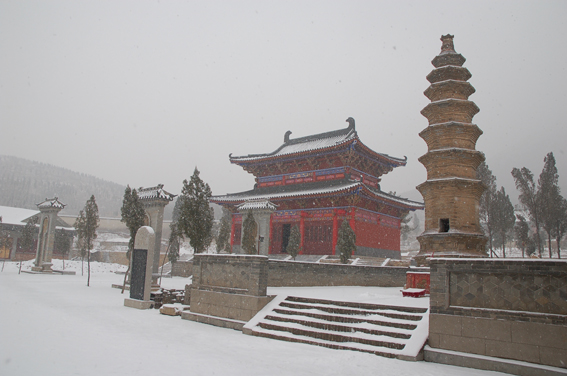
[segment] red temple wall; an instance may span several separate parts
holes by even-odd
[[[400,251],[400,232],[399,228],[386,227],[376,223],[361,222],[357,221],[355,226],[356,240],[356,245],[358,246],[381,249],[394,250]]]

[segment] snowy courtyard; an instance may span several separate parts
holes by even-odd
[[[244,335],[238,331],[211,326],[161,314],[156,309],[143,311],[124,307],[123,301],[127,294],[121,295],[120,290],[109,287],[114,283],[121,283],[124,275],[113,273],[125,267],[114,264],[92,263],[91,287],[86,286],[86,262],[85,275],[81,276],[81,263],[76,261],[66,263],[67,270],[77,270],[77,275],[50,275],[18,274],[18,263],[7,262],[0,274],[0,314],[3,324],[0,340],[0,375],[148,375],[171,374],[214,375],[413,375],[494,375],[501,374],[424,362],[407,362],[354,351],[344,351]],[[398,288],[335,287],[331,288],[269,288],[268,294],[288,294],[357,301],[427,306],[429,300],[401,298]],[[162,280],[162,286],[166,288],[183,288],[189,279],[175,277]],[[61,269],[61,260],[54,260],[54,269]],[[21,270],[26,270],[31,262],[26,262]]]

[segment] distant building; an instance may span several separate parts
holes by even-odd
[[[0,206],[0,217],[2,217],[1,231],[1,235],[6,241],[2,242],[6,247],[0,247],[0,259],[7,260],[30,260],[36,258],[37,244],[37,240],[39,232],[39,225],[35,224],[36,230],[34,233],[34,244],[27,249],[22,248],[22,237],[24,228],[28,222],[38,223],[41,214],[39,210],[33,210],[3,206]],[[56,230],[74,233],[74,228],[70,226],[60,218],[56,216]],[[62,255],[56,247],[54,251],[54,255]]]
[[[249,191],[213,197],[211,201],[230,209],[232,213],[231,250],[236,253],[240,253],[243,214],[252,211],[258,224],[258,247],[260,254],[285,254],[292,226],[299,226],[301,237],[301,254],[335,255],[339,226],[347,219],[356,234],[357,255],[395,258],[400,259],[400,221],[408,212],[423,208],[423,204],[382,192],[380,186],[381,176],[391,171],[396,167],[405,166],[406,160],[375,152],[361,142],[355,129],[354,119],[349,118],[347,128],[295,139],[291,139],[289,130],[284,137],[284,143],[272,153],[238,156],[230,156],[230,162],[238,165],[256,177],[255,188]]]

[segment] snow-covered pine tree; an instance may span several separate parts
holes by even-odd
[[[80,210],[78,215],[75,221],[74,226],[76,230],[77,238],[77,247],[79,250],[81,258],[81,275],[84,276],[84,259],[86,255],[86,243],[84,237],[83,239],[84,233],[83,229],[85,225],[85,220],[86,222],[84,210]]]
[[[172,267],[177,262],[180,256],[180,247],[182,239],[182,235],[180,234],[177,222],[172,222],[170,225],[171,233],[169,239],[167,256],[170,263],[171,261]]]
[[[20,245],[22,249],[28,251],[32,250],[34,243],[34,235],[37,234],[38,230],[36,226],[37,222],[37,216],[34,219],[27,222],[22,231],[22,235]]]
[[[341,263],[347,264],[353,252],[356,248],[356,235],[352,229],[350,225],[348,220],[344,220],[341,225],[338,232],[337,249],[340,256]]]
[[[534,177],[531,171],[525,167],[521,168],[523,169],[513,168],[512,175],[515,181],[516,188],[520,191],[518,198],[523,207],[525,208],[535,228],[535,241],[538,251],[540,259],[542,255],[542,247],[540,234],[541,220],[541,207],[537,187],[534,181]]]
[[[556,219],[554,234],[556,241],[558,253],[558,258],[561,258],[560,254],[561,250],[560,244],[563,237],[567,232],[567,200],[561,196],[559,204],[558,203],[559,209],[559,215]]]
[[[209,185],[201,180],[199,171],[196,167],[190,181],[184,180],[183,183],[182,193],[179,199],[181,200],[179,218],[179,228],[182,234],[189,238],[189,242],[196,253],[204,252],[209,246],[212,240],[211,232],[213,227],[214,213],[209,204],[209,200],[212,195]]]
[[[551,247],[552,233],[556,226],[557,218],[561,215],[560,210],[560,204],[561,200],[560,189],[558,183],[558,173],[554,156],[552,152],[549,152],[544,159],[544,166],[538,180],[538,192],[541,209],[541,223],[548,236],[549,257],[552,258],[552,245]]]
[[[97,236],[96,229],[98,228],[99,222],[98,207],[94,195],[92,195],[90,199],[86,202],[84,209],[80,211],[79,216],[75,224],[79,237],[83,239],[86,248],[88,268],[88,273],[87,286],[90,286],[90,251],[93,247],[93,241]]]
[[[256,235],[257,237],[257,225],[251,211],[249,211],[243,223],[242,247],[243,251],[247,254],[257,254]]]
[[[137,193],[136,189],[131,189],[128,185],[124,193],[123,200],[123,204],[121,208],[121,222],[124,222],[129,230],[130,237],[127,254],[128,268],[124,278],[122,289],[122,293],[124,293],[127,279],[130,272],[131,262],[130,258],[134,247],[136,233],[144,224],[146,216],[145,210],[141,201]]]
[[[63,270],[65,270],[65,259],[69,252],[71,248],[72,241],[72,237],[65,230],[59,229],[61,230],[56,230],[55,235],[54,244],[54,248],[62,254],[63,260]]]
[[[516,245],[521,249],[522,253],[522,257],[525,257],[525,252],[526,252],[530,242],[529,229],[529,225],[526,220],[524,216],[520,215],[517,215],[517,221],[514,227],[514,231],[516,239]]]
[[[300,230],[298,225],[294,225],[291,229],[287,247],[286,250],[289,255],[293,257],[294,261],[299,253],[300,253],[301,249],[301,237]]]
[[[516,218],[514,212],[514,208],[509,197],[506,193],[504,187],[501,187],[499,191],[497,191],[493,197],[493,201],[491,205],[491,225],[495,233],[498,234],[502,243],[502,254],[505,259],[506,256],[506,242],[508,237],[507,235],[514,226]]]
[[[231,223],[231,212],[227,208],[223,208],[223,215],[221,219],[219,233],[216,241],[217,247],[217,253],[230,253],[230,245]]]
[[[497,191],[496,178],[485,162],[483,161],[477,169],[477,178],[481,180],[485,185],[487,189],[484,192],[479,202],[479,215],[481,224],[485,230],[489,242],[490,256],[494,255],[493,245],[495,232],[493,219],[495,210],[494,205],[494,199]]]

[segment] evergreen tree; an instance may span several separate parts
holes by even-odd
[[[230,253],[230,243],[231,227],[232,217],[231,213],[227,208],[223,208],[223,215],[221,219],[219,233],[216,241],[217,247],[217,253]]]
[[[341,263],[347,264],[353,252],[356,248],[356,235],[352,229],[350,225],[348,220],[344,220],[341,225],[338,232],[338,238],[336,247],[338,252],[340,256]]]
[[[529,225],[526,220],[524,216],[520,215],[517,215],[517,221],[514,228],[517,246],[521,249],[522,253],[522,257],[525,257],[525,252],[530,242],[529,229]]]
[[[199,171],[195,167],[194,174],[191,176],[190,181],[184,180],[183,185],[182,193],[178,200],[180,200],[179,228],[182,234],[188,237],[190,244],[196,253],[204,252],[208,247],[213,239],[211,233],[213,225],[214,215],[213,209],[209,205],[209,201],[212,194],[209,185],[201,180]]]
[[[243,251],[247,254],[257,254],[256,238],[257,236],[257,225],[255,220],[252,214],[252,211],[248,211],[248,213],[243,223],[242,247]]]
[[[99,222],[98,207],[94,195],[92,195],[90,199],[86,202],[84,209],[80,211],[79,218],[83,219],[76,222],[78,232],[84,241],[86,246],[88,269],[88,273],[87,286],[90,286],[90,251],[93,247],[93,242],[97,236],[96,229],[98,228]]]
[[[547,154],[544,160],[544,167],[538,179],[538,191],[541,210],[541,223],[548,236],[549,257],[552,258],[552,246],[551,248],[552,233],[556,227],[557,219],[560,215],[560,205],[561,197],[558,182],[558,174],[555,159],[552,152]]]
[[[294,260],[295,260],[298,254],[300,253],[301,249],[301,235],[300,230],[298,225],[294,225],[291,229],[287,247],[286,250],[290,256],[292,256]]]
[[[535,241],[539,254],[540,259],[542,255],[542,249],[540,233],[541,221],[541,209],[540,200],[536,184],[535,184],[533,175],[529,169],[523,167],[521,170],[517,168],[513,168],[512,175],[515,181],[516,188],[520,191],[519,200],[522,205],[526,210],[535,227]]]
[[[503,187],[494,195],[492,206],[491,224],[495,231],[499,234],[502,246],[503,257],[507,257],[505,251],[508,232],[513,228],[516,218],[514,212],[514,208],[510,200]]]
[[[558,258],[561,258],[560,254],[561,250],[560,246],[561,240],[567,232],[567,200],[561,196],[558,204],[559,210],[559,214],[556,219],[554,231],[554,235],[556,239],[557,248],[558,252]]]
[[[27,251],[31,251],[34,244],[34,235],[37,235],[38,230],[36,226],[37,222],[37,216],[34,219],[27,222],[22,232],[22,236],[21,240],[20,245],[22,249]]]
[[[74,226],[76,230],[77,238],[77,246],[79,250],[82,262],[81,266],[82,276],[84,275],[84,259],[86,255],[87,250],[87,246],[86,241],[84,237],[84,232],[83,230],[85,226],[86,219],[85,215],[84,210],[80,210],[77,218],[75,222]]]
[[[169,262],[171,262],[173,269],[173,264],[179,260],[180,254],[180,250],[181,242],[183,238],[179,231],[178,225],[175,221],[170,224],[171,233],[169,239],[167,255]]]
[[[128,264],[128,268],[124,278],[122,293],[124,292],[127,279],[129,275],[131,266],[131,255],[134,248],[136,232],[143,226],[146,218],[145,210],[143,204],[138,195],[136,189],[131,189],[128,185],[124,193],[123,200],[123,204],[121,208],[121,222],[124,222],[129,230],[130,237],[127,254]]]
[[[494,201],[497,192],[496,179],[492,172],[489,168],[487,164],[483,161],[477,169],[477,178],[481,180],[485,185],[486,189],[480,199],[479,204],[479,215],[480,221],[484,228],[488,238],[491,258],[494,253],[493,246],[495,230],[494,227],[494,216],[495,212]]]
[[[69,252],[71,248],[72,240],[72,236],[67,231],[63,230],[56,230],[55,235],[54,244],[54,248],[59,251],[62,255],[63,259],[63,270],[65,270],[65,265],[64,261]]]

